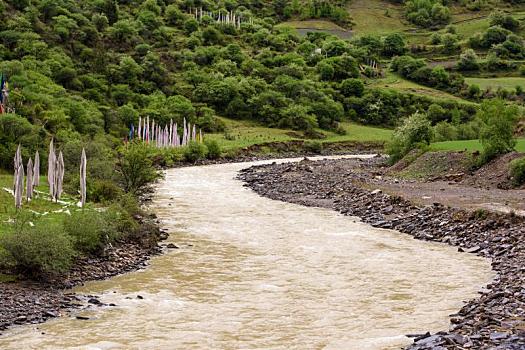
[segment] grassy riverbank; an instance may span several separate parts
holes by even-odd
[[[341,128],[345,131],[344,135],[331,131],[317,129],[316,132],[320,133],[324,138],[312,139],[305,137],[303,133],[288,129],[268,128],[251,121],[238,121],[225,118],[221,118],[226,127],[226,131],[222,133],[207,134],[205,139],[217,141],[224,152],[235,151],[249,146],[271,142],[282,142],[302,140],[306,140],[310,142],[317,142],[326,143],[355,141],[360,142],[385,142],[389,140],[393,132],[391,129],[382,128],[362,125],[350,122],[341,122]]]
[[[482,146],[480,140],[461,140],[459,141],[450,141],[433,143],[430,148],[434,150],[457,151],[465,150],[470,151],[482,151]],[[519,138],[516,145],[515,150],[519,152],[525,153],[525,138]]]
[[[42,219],[42,224],[57,222],[63,218],[64,212],[57,213],[54,211],[60,211],[65,207],[73,205],[74,199],[66,195],[63,198],[64,204],[55,203],[49,200],[48,193],[47,177],[41,176],[40,181],[40,186],[36,187],[36,193],[34,198],[29,202],[24,201],[24,210],[34,213],[42,214],[47,213]],[[0,174],[0,235],[5,234],[12,230],[13,226],[11,222],[18,213],[14,205],[14,196],[6,190],[12,190],[13,184],[13,174]]]

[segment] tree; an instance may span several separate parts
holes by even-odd
[[[433,136],[433,130],[430,122],[425,114],[419,113],[414,113],[404,121],[402,125],[395,130],[392,140],[387,146],[387,153],[389,154],[391,163],[395,163],[402,158],[412,150],[430,144]]]
[[[459,48],[457,36],[449,33],[447,33],[442,36],[442,40],[443,48],[445,52],[450,53],[454,52]]]
[[[500,11],[493,12],[490,16],[490,25],[493,26],[500,26],[508,30],[512,31],[516,31],[519,27],[520,25],[518,20],[514,18],[509,14],[505,14],[505,13],[499,10]]]
[[[135,86],[138,84],[138,80],[139,76],[143,73],[143,69],[132,57],[128,56],[123,56],[120,61],[119,68],[120,82],[130,84],[128,85]]]
[[[59,15],[61,16],[52,17],[55,22],[53,27],[56,34],[58,34],[63,41],[68,40],[74,30],[78,29],[78,26],[76,22],[72,19],[64,15]]]
[[[477,55],[473,49],[467,49],[460,55],[460,59],[458,63],[458,69],[464,71],[470,71],[479,70],[479,64],[478,60],[479,60]]]
[[[353,78],[355,79],[347,79],[342,81],[340,87],[340,89],[342,93],[345,97],[354,96],[360,97],[363,95],[364,89],[364,84],[361,80],[357,79]]]
[[[167,23],[171,25],[179,25],[184,18],[183,14],[180,10],[177,5],[173,4],[166,6],[165,13],[165,18]]]
[[[385,37],[383,44],[383,54],[388,57],[403,55],[406,51],[406,44],[403,38],[400,34],[396,33],[392,33]]]
[[[131,143],[122,149],[121,149],[119,153],[117,165],[117,171],[120,176],[120,181],[124,190],[128,193],[139,195],[146,191],[147,187],[156,180],[160,176],[152,164],[152,153],[150,148],[140,143]]]
[[[516,140],[514,134],[515,127],[519,116],[519,108],[515,105],[506,105],[504,101],[499,98],[494,100],[487,100],[483,102],[476,116],[481,121],[482,125],[480,132],[480,138],[483,148],[480,160],[480,164],[484,164],[489,161],[500,155],[513,151],[516,144]]]
[[[113,24],[113,26],[109,28],[109,34],[112,39],[117,43],[129,43],[134,37],[138,35],[138,30],[135,22],[131,20],[126,19],[120,20]]]

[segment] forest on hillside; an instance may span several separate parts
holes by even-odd
[[[20,142],[29,148],[44,145],[51,135],[55,135],[59,143],[84,135],[92,137],[103,133],[120,139],[124,138],[131,123],[137,123],[139,115],[147,115],[163,123],[175,118],[181,124],[183,117],[195,122],[207,132],[220,131],[223,126],[213,117],[220,115],[232,118],[252,119],[269,126],[307,130],[314,128],[337,129],[337,122],[349,117],[372,124],[394,125],[398,118],[409,114],[422,106],[426,109],[433,101],[400,94],[382,96],[383,92],[363,87],[364,78],[375,73],[370,69],[360,72],[359,67],[373,58],[378,59],[404,54],[407,48],[402,36],[395,33],[379,39],[365,37],[351,44],[334,36],[313,33],[303,38],[287,27],[275,26],[280,20],[306,9],[339,8],[345,4],[326,2],[313,2],[308,6],[293,1],[261,2],[220,2],[118,1],[9,1],[2,4],[1,12],[6,19],[0,26],[0,70],[9,77],[10,89],[9,105],[16,114],[7,118],[16,130],[1,135],[3,141],[0,160],[3,167],[8,167],[16,143]],[[461,89],[461,79],[447,78],[447,72],[436,72],[436,78],[449,89]],[[232,12],[244,20],[239,26],[217,22],[215,16]],[[473,114],[470,108],[449,101],[446,110],[458,110],[464,119]],[[196,19],[192,10],[203,8],[211,14]],[[313,11],[305,17],[330,16],[331,11]],[[376,103],[394,99],[376,112],[373,107]],[[22,133],[32,135],[19,138]]]
[[[0,24],[0,70],[9,83],[8,114],[0,118],[0,167],[10,169],[17,145],[22,144],[24,156],[46,148],[52,136],[60,147],[77,147],[81,139],[89,143],[88,155],[110,154],[127,136],[131,125],[136,126],[140,117],[150,117],[162,126],[173,120],[180,126],[185,119],[209,133],[225,132],[226,127],[220,117],[254,121],[264,126],[298,130],[308,137],[322,136],[318,130],[330,130],[344,134],[339,122],[348,121],[393,128],[404,118],[416,112],[426,112],[440,140],[477,138],[481,127],[474,117],[481,98],[497,97],[519,103],[523,100],[523,89],[484,89],[466,80],[464,75],[520,72],[525,55],[520,14],[512,8],[521,9],[519,1],[497,1],[498,9],[494,10],[494,1],[483,0],[467,1],[415,0],[389,2],[402,9],[401,21],[421,28],[434,27],[427,43],[415,42],[406,32],[393,30],[379,35],[360,32],[356,27],[354,39],[344,40],[333,34],[312,31],[303,36],[286,23],[291,19],[305,21],[319,19],[332,21],[352,29],[352,1],[233,1],[100,0],[12,1],[0,3],[0,12],[6,20]],[[440,98],[396,88],[384,89],[375,83],[392,74],[403,79],[459,98]],[[449,24],[458,10],[468,14],[483,13],[489,23],[486,31],[464,36],[457,25]],[[456,66],[429,65],[426,60],[443,56],[456,58]]]

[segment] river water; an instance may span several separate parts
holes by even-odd
[[[152,206],[171,234],[169,241],[181,247],[153,259],[147,269],[103,281],[89,283],[75,291],[99,294],[103,303],[116,303],[115,307],[94,307],[80,312],[90,320],[76,320],[73,315],[53,320],[41,325],[15,328],[0,338],[0,349],[346,349],[396,349],[411,342],[405,334],[447,329],[449,322],[448,315],[457,311],[465,300],[473,297],[492,277],[488,261],[441,244],[417,241],[396,231],[377,229],[327,209],[309,208],[262,198],[234,179],[237,172],[251,163],[168,169],[164,182],[160,183]]]

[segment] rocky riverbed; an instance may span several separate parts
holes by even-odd
[[[106,279],[116,275],[136,270],[145,267],[150,257],[160,253],[162,248],[156,243],[160,240],[167,238],[167,233],[160,230],[157,226],[154,217],[140,219],[141,222],[147,222],[148,230],[141,241],[133,241],[121,242],[107,250],[103,256],[95,257],[84,257],[77,259],[73,267],[66,275],[51,277],[43,281],[17,281],[0,283],[0,332],[14,325],[41,323],[51,318],[57,317],[76,309],[89,307],[102,306],[96,296],[86,295],[77,295],[67,290],[88,281]]]
[[[401,196],[388,194],[377,188],[379,175],[384,173],[384,159],[379,157],[369,160],[327,160],[315,162],[305,160],[299,163],[291,163],[256,166],[245,170],[238,176],[252,189],[264,197],[305,205],[331,208],[347,215],[356,216],[375,227],[397,230],[411,235],[417,239],[441,242],[455,246],[461,251],[491,258],[496,278],[480,292],[478,298],[470,300],[455,314],[451,315],[449,329],[435,334],[426,333],[422,328],[421,334],[413,335],[414,343],[408,348],[413,350],[436,349],[525,349],[525,218],[510,214],[495,213],[484,210],[470,210],[445,206],[439,203],[439,198],[434,198],[435,202],[429,205],[417,205]]]

